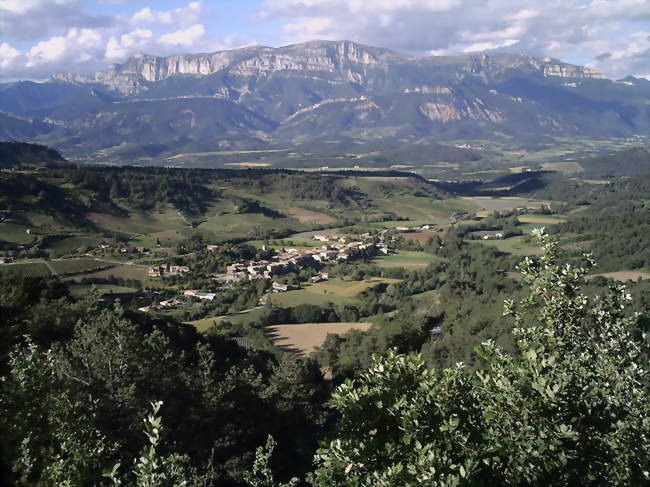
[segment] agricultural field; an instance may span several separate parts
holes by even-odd
[[[421,243],[427,242],[431,237],[435,236],[438,232],[430,230],[422,230],[417,232],[410,232],[398,233],[394,235],[395,237],[402,238],[406,240],[410,240],[417,241]]]
[[[41,261],[34,261],[36,262],[31,262],[0,265],[0,274],[7,276],[37,277],[49,277],[52,273],[47,264]]]
[[[286,212],[289,216],[297,220],[301,223],[326,224],[332,223],[336,221],[334,218],[326,214],[319,212],[299,207],[294,206],[287,208]]]
[[[550,225],[566,222],[566,218],[562,216],[558,215],[546,215],[528,214],[518,216],[518,220],[522,223],[538,223]]]
[[[399,250],[394,254],[383,256],[376,258],[374,262],[381,267],[401,267],[413,269],[426,267],[431,263],[440,259],[439,257],[423,252]]]
[[[81,236],[63,236],[60,238],[50,238],[45,248],[50,251],[50,255],[54,257],[58,257],[74,253],[87,251],[89,249],[97,247],[103,240],[98,238]]]
[[[118,265],[114,267],[84,274],[81,276],[68,277],[66,280],[74,279],[83,277],[92,278],[108,278],[112,276],[127,279],[133,279],[145,282],[148,278],[148,267],[136,265]]]
[[[598,276],[600,276],[613,279],[617,281],[624,282],[630,280],[635,281],[641,279],[641,280],[650,279],[650,273],[643,271],[617,271],[613,272],[594,274],[587,277],[592,278]]]
[[[252,322],[261,317],[264,311],[264,307],[262,306],[249,310],[221,317],[216,316],[203,318],[203,319],[188,322],[186,323],[193,326],[200,332],[205,332],[216,324],[217,326],[220,322],[227,321],[233,323],[247,323]]]
[[[584,168],[577,162],[571,161],[567,161],[563,162],[556,162],[552,163],[548,162],[541,165],[543,170],[555,171],[567,174],[573,174],[581,172],[584,172]]]
[[[150,213],[134,212],[128,217],[122,218],[115,216],[102,213],[88,213],[87,218],[101,228],[108,230],[122,233],[132,235],[155,233],[167,230],[180,230],[190,226],[181,213],[177,211],[171,211],[164,213]]]
[[[163,247],[170,247],[184,238],[183,234],[177,230],[167,230],[150,234],[138,235],[128,241],[128,246],[133,247],[155,248],[159,244]]]
[[[96,284],[92,285],[78,284],[69,284],[68,286],[72,296],[79,297],[86,295],[94,288],[100,295],[113,294],[130,294],[138,291],[137,289],[129,287],[107,284]]]
[[[32,234],[28,234],[27,230],[33,228],[30,226],[22,223],[8,221],[0,223],[0,240],[17,244],[27,244],[34,241],[36,237]]]
[[[369,288],[381,283],[394,283],[400,281],[395,279],[375,277],[359,281],[348,281],[340,279],[335,279],[313,284],[306,284],[303,289],[281,293],[275,293],[268,296],[273,303],[285,306],[296,306],[302,304],[323,305],[327,303],[342,304],[353,302],[355,297],[360,293]]]
[[[463,197],[464,200],[474,203],[478,209],[476,215],[479,217],[485,217],[495,211],[503,211],[512,210],[518,208],[527,208],[538,209],[545,205],[549,204],[550,202],[517,197],[494,197],[474,196],[472,197]]]
[[[299,355],[310,355],[315,349],[323,344],[328,334],[342,334],[354,329],[365,331],[373,325],[370,323],[310,323],[308,324],[296,324],[274,325],[265,327],[265,333],[275,346],[282,350],[295,353]]]
[[[328,303],[343,304],[354,302],[354,298],[346,296],[342,296],[337,294],[328,294],[320,292],[313,292],[308,289],[302,289],[283,293],[275,293],[268,296],[272,303],[283,306],[295,307],[301,304],[308,304],[321,306]]]
[[[50,260],[49,264],[53,271],[58,274],[75,274],[95,271],[114,266],[114,264],[108,262],[92,259],[81,258],[77,259],[70,259]]]
[[[514,255],[524,256],[529,255],[539,255],[542,251],[535,243],[531,242],[529,243],[524,241],[524,237],[520,236],[504,239],[474,240],[474,242],[494,247],[500,251]]]

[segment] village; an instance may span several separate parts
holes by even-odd
[[[325,243],[321,246],[310,249],[284,248],[277,250],[273,256],[265,260],[232,263],[227,265],[225,273],[214,273],[207,276],[225,288],[239,282],[267,279],[272,281],[270,292],[277,293],[290,291],[298,288],[298,286],[275,281],[276,277],[310,268],[320,269],[326,264],[371,257],[377,253],[388,254],[390,249],[384,244],[383,233],[377,243],[371,241],[371,234],[363,234],[362,240],[348,242],[346,238],[335,235],[314,235],[312,239]],[[181,299],[188,298],[211,301],[218,297],[216,293],[190,289],[181,291],[178,297],[167,299],[157,304],[139,308],[141,312],[158,311],[174,307],[182,303]],[[164,277],[190,273],[189,267],[174,265],[160,265],[149,268],[148,277]],[[326,272],[319,272],[311,277],[311,282],[315,283],[328,280],[330,275]],[[206,251],[211,252],[220,250],[218,245],[206,245]]]

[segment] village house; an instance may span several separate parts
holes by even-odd
[[[159,266],[149,267],[148,276],[151,277],[161,277],[162,273],[162,271],[160,267]]]
[[[186,273],[190,272],[190,271],[189,267],[185,266],[180,266],[172,265],[171,267],[170,265],[168,272],[170,275],[174,275]]]
[[[325,281],[327,281],[329,277],[328,274],[329,273],[319,273],[311,278],[311,281],[315,283]]]
[[[207,300],[211,301],[215,299],[216,295],[215,293],[210,293],[198,292],[200,293],[196,293],[195,297],[202,300]]]
[[[273,292],[277,293],[282,292],[286,292],[291,290],[298,289],[298,286],[287,284],[283,284],[275,282],[273,282],[272,287]]]
[[[216,245],[211,244],[206,246],[206,250],[210,252],[216,251],[220,249],[222,247],[218,245]]]

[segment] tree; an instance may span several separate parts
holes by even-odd
[[[510,356],[490,341],[479,346],[480,367],[471,373],[461,364],[449,369],[428,369],[419,354],[401,355],[392,350],[385,357],[375,356],[371,367],[356,380],[348,380],[336,390],[329,404],[341,415],[334,434],[317,452],[314,471],[307,479],[312,486],[507,485],[641,485],[650,483],[650,402],[648,394],[648,344],[635,316],[626,316],[624,306],[629,297],[622,286],[613,286],[607,296],[590,298],[580,290],[587,269],[558,263],[558,244],[542,232],[536,232],[544,253],[538,260],[526,259],[519,268],[530,286],[531,294],[519,303],[506,302],[506,314],[514,317],[517,352]],[[586,255],[587,268],[594,264]]]

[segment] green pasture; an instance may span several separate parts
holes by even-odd
[[[441,260],[439,257],[423,252],[399,250],[396,253],[376,258],[374,262],[381,267],[393,267],[416,268],[423,268],[435,261]]]
[[[79,297],[89,294],[93,288],[101,295],[112,294],[128,294],[137,292],[137,289],[129,287],[107,284],[93,284],[89,285],[83,284],[69,284],[69,289],[72,296]]]
[[[472,241],[485,245],[493,247],[499,250],[499,251],[515,255],[523,256],[528,255],[539,255],[542,251],[534,242],[528,243],[524,241],[522,236],[519,236],[500,240],[497,239],[479,240]]]
[[[86,272],[91,272],[114,266],[114,264],[108,262],[91,259],[81,258],[75,259],[70,259],[50,260],[49,264],[53,271],[59,274],[74,274]]]

